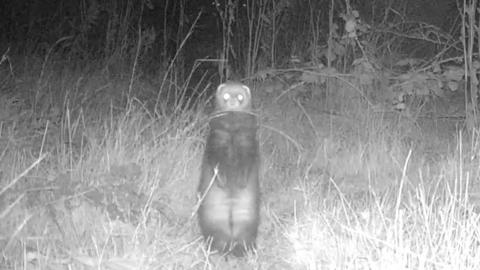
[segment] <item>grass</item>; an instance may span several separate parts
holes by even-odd
[[[260,137],[262,148],[262,215],[257,252],[244,259],[225,259],[208,251],[202,243],[195,217],[196,189],[203,146],[208,109],[202,104],[168,114],[153,110],[147,99],[142,100],[122,95],[131,83],[111,80],[99,74],[80,74],[74,71],[56,72],[52,69],[42,73],[42,80],[35,80],[38,72],[28,71],[18,76],[9,91],[2,91],[0,115],[0,240],[2,251],[0,264],[9,269],[223,269],[239,267],[250,269],[480,269],[479,219],[476,209],[478,197],[478,137],[464,135],[452,128],[435,127],[394,114],[374,114],[367,109],[343,112],[343,116],[318,113],[306,104],[296,103],[286,97],[273,104],[268,96],[259,99],[262,122]],[[136,81],[132,91],[146,96],[159,90]]]
[[[371,194],[366,201],[358,206],[353,206],[351,201],[341,195],[337,203],[323,207],[321,211],[316,208],[308,207],[301,219],[297,217],[286,235],[294,249],[292,261],[304,269],[392,269],[475,269],[479,267],[478,252],[478,217],[468,199],[469,181],[444,173],[456,171],[461,168],[446,167],[431,179],[424,179],[434,182],[429,184],[436,185],[435,189],[427,188],[427,184],[418,184],[401,192],[400,187],[406,187],[409,181],[407,177],[401,179],[397,189],[380,196]]]

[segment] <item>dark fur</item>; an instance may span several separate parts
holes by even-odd
[[[205,151],[202,163],[200,182],[198,190],[203,199],[198,212],[199,224],[203,235],[211,244],[213,248],[225,253],[231,253],[237,256],[244,256],[246,251],[254,249],[259,221],[259,203],[260,199],[259,176],[259,148],[257,136],[257,120],[254,114],[238,112],[222,112],[210,120],[210,129],[206,144]]]

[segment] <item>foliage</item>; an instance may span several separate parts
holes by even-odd
[[[0,1],[0,239],[2,255],[0,265],[11,268],[76,269],[382,269],[394,266],[401,269],[479,269],[477,208],[480,204],[479,179],[478,92],[478,1],[452,1],[300,0],[135,0],[34,1]],[[262,214],[257,253],[239,260],[227,260],[211,253],[201,240],[195,220],[196,188],[209,110],[209,95],[218,82],[230,79],[240,80],[250,86],[259,117],[262,166]]]

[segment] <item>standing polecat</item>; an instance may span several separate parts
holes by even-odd
[[[198,212],[199,224],[203,235],[213,248],[227,254],[231,253],[237,256],[243,256],[247,251],[254,249],[259,223],[259,206],[260,198],[259,175],[259,145],[257,135],[257,117],[252,112],[252,105],[250,89],[244,84],[229,82],[221,85],[217,88],[215,99],[215,111],[212,115],[209,124],[210,128],[206,143],[201,169],[200,183],[198,189],[200,195],[202,199]]]

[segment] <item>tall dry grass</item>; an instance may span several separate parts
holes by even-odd
[[[195,18],[188,26],[186,17],[175,33],[177,47],[172,59],[157,72],[153,83],[143,77],[141,65],[155,33],[141,28],[140,12],[151,7],[125,2],[125,7],[110,1],[107,5],[112,19],[106,22],[106,44],[96,43],[103,51],[103,59],[85,68],[65,64],[79,52],[89,30],[99,22],[99,6],[83,6],[82,32],[74,37],[59,37],[40,59],[29,55],[23,59],[8,59],[8,68],[2,70],[0,108],[0,265],[7,269],[230,269],[479,269],[478,222],[478,134],[475,123],[464,125],[449,115],[432,120],[422,114],[429,79],[445,79],[437,73],[420,73],[435,66],[429,63],[423,70],[396,77],[399,96],[415,99],[411,103],[401,100],[400,112],[386,109],[381,100],[389,89],[387,72],[379,69],[375,59],[399,51],[401,30],[435,35],[441,45],[455,47],[440,30],[425,24],[411,24],[386,12],[396,8],[394,1],[376,8],[383,11],[386,28],[370,29],[361,21],[362,13],[345,3],[345,13],[337,18],[338,7],[321,8],[327,1],[308,1],[308,10],[289,1],[258,1],[241,11],[240,6],[223,6],[225,30],[221,57],[236,60],[237,68],[249,76],[261,117],[260,139],[262,151],[262,216],[257,251],[246,258],[227,260],[207,249],[201,240],[195,217],[196,189],[208,118],[207,91],[216,87],[208,83],[194,85],[184,66],[184,47],[197,26]],[[472,42],[464,45],[467,67],[474,68]],[[56,50],[67,40],[73,49],[64,60]],[[336,25],[338,21],[353,27],[342,29]],[[319,26],[328,21],[328,35]],[[163,41],[172,38],[164,28]],[[462,16],[464,24],[476,17]],[[471,41],[475,32],[462,36]],[[271,87],[280,78],[280,87]],[[234,21],[242,13],[249,16]],[[278,64],[289,68],[276,70]]]

